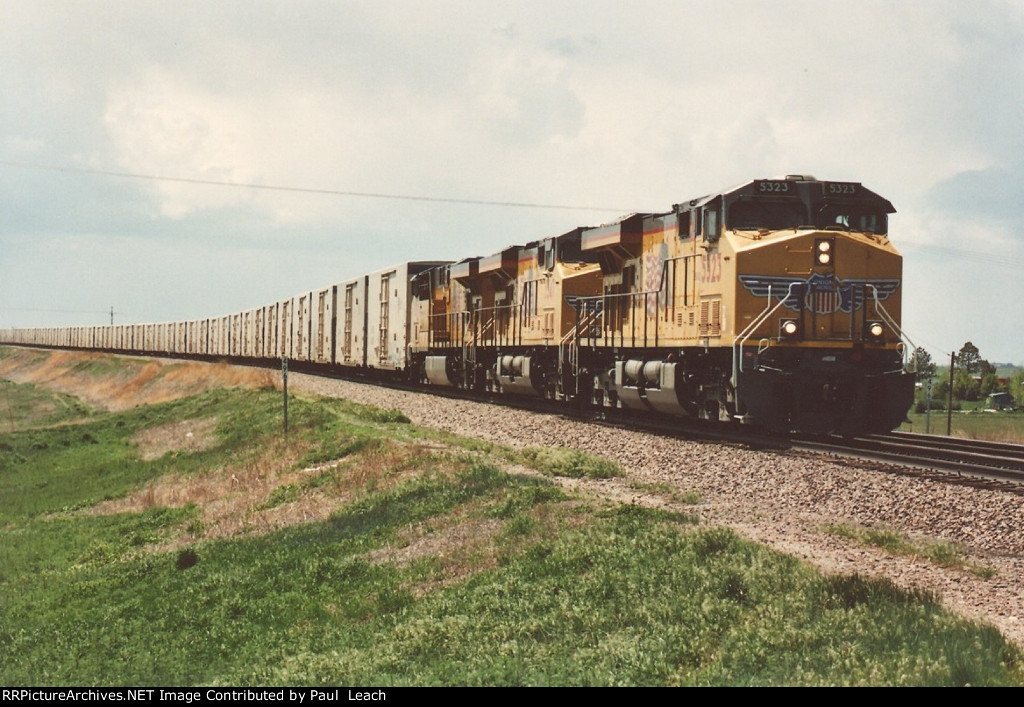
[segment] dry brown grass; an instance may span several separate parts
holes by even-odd
[[[436,452],[447,448],[436,444],[420,442],[398,442],[394,440],[387,440],[379,447],[368,449],[339,463],[346,471],[339,478],[336,488],[338,492],[350,497],[357,492],[372,492],[389,488],[399,481],[413,478],[428,458],[439,462],[433,469],[441,469],[443,473],[453,473],[460,466],[450,462],[443,462]]]
[[[135,359],[88,352],[46,351],[27,349],[12,349],[13,354],[0,360],[0,376],[19,383],[30,383],[77,397],[93,407],[114,411],[122,410],[144,404],[152,404],[183,398],[216,388],[249,387],[253,388],[276,387],[278,383],[276,374],[266,369],[232,366],[225,363],[180,362],[162,359]],[[120,366],[97,375],[75,368],[90,362],[108,363],[114,360],[121,362]]]
[[[217,424],[216,418],[206,418],[179,421],[145,429],[135,435],[132,441],[138,445],[141,457],[145,462],[161,458],[168,453],[177,451],[196,452],[211,448],[218,442],[215,432]]]
[[[154,507],[181,507],[191,504],[198,506],[203,529],[202,537],[219,538],[270,531],[298,521],[259,509],[279,485],[297,482],[310,472],[294,469],[303,451],[284,440],[276,440],[250,458],[201,476],[185,477],[174,474],[165,475],[126,497],[101,503],[93,507],[92,512],[99,515],[130,512],[139,513]],[[297,510],[309,521],[311,508]],[[315,516],[326,517],[327,509],[321,507]],[[182,538],[171,545],[183,544],[195,538]],[[169,546],[159,546],[156,550],[165,549]]]
[[[340,508],[366,494],[385,489],[420,473],[424,456],[438,449],[437,445],[387,441],[381,448],[372,448],[343,459],[297,469],[306,449],[292,441],[277,439],[245,458],[211,473],[192,477],[170,474],[162,477],[124,498],[104,502],[90,509],[93,514],[138,513],[154,507],[182,507],[192,504],[198,507],[202,531],[150,548],[155,551],[179,548],[199,538],[222,538],[265,534],[296,524],[325,520]],[[187,429],[207,428],[211,435],[216,421],[207,418],[151,428],[139,435],[153,434],[153,453],[157,453],[179,440]],[[267,508],[273,492],[281,486],[300,484],[332,471],[335,478],[328,483],[314,484],[302,489],[294,500]],[[454,472],[456,465],[440,473]]]

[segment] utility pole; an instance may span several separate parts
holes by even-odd
[[[113,326],[114,322],[114,310],[113,306],[111,306],[110,311],[110,325]]]
[[[288,362],[286,357],[282,357],[282,374],[283,404],[284,432],[286,439],[288,435]]]
[[[930,434],[930,416],[932,396],[932,378],[928,377],[926,384],[926,434]]]
[[[953,401],[953,387],[955,367],[955,362],[956,356],[955,352],[951,352],[950,365],[950,371],[949,386],[947,406],[947,436],[951,436],[952,403]]]

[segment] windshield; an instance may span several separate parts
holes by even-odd
[[[740,201],[733,204],[729,211],[728,227],[737,230],[756,230],[761,229],[774,230],[796,228],[809,224],[809,220],[803,203],[799,201],[790,200],[786,201]]]
[[[821,206],[813,220],[807,214],[803,202],[795,200],[781,201],[737,201],[729,208],[727,225],[732,230],[778,230],[811,227],[822,229],[844,230],[883,234],[887,234],[887,213],[871,210],[867,205],[847,204],[828,204]]]
[[[854,205],[825,205],[819,212],[814,225],[819,228],[834,228],[879,234],[885,234],[887,230],[887,214],[868,210]]]

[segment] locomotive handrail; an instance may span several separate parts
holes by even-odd
[[[577,322],[569,332],[562,338],[562,344],[570,339],[576,337],[578,331],[586,327],[590,327],[603,317],[603,310],[593,309],[588,309],[584,312],[584,316],[581,320],[577,314]]]
[[[464,326],[468,312],[457,312],[448,311],[428,314],[426,316],[429,325],[426,330],[427,341],[429,347],[440,341],[455,346],[457,341],[455,337],[456,330],[455,323],[459,318]],[[438,327],[438,322],[442,323],[444,327]]]
[[[786,302],[793,293],[793,288],[798,285],[803,285],[802,281],[794,281],[789,284],[786,295],[773,307],[771,301],[773,287],[769,284],[767,297],[768,303],[765,308],[734,340],[733,370],[732,383],[734,390],[738,388],[738,375],[742,370],[742,347],[753,334],[754,330],[762,324],[778,309]]]
[[[596,295],[587,297],[583,296],[574,298],[574,302],[583,304],[584,311],[594,311],[595,319],[599,317],[603,318],[604,310],[592,309],[587,305],[591,302],[599,302],[603,304],[606,300],[624,298],[629,298],[631,332],[634,345],[637,337],[636,328],[636,310],[638,300],[643,299],[643,304],[645,311],[652,295],[658,295],[665,294],[666,300],[663,306],[659,301],[655,299],[655,309],[663,309],[667,313],[675,308],[674,299],[669,301],[668,284],[670,270],[674,273],[674,268],[669,268],[666,264],[685,260],[692,257],[692,253],[666,258],[661,262],[662,266],[658,288],[644,291]],[[658,347],[660,335],[660,312],[654,319],[653,345]],[[643,342],[645,346],[649,345],[647,328],[650,318],[645,315],[644,320]],[[602,338],[607,339],[608,333],[603,333]],[[614,344],[614,333],[612,333],[612,344]],[[578,321],[577,327],[583,323]],[[686,292],[684,288],[684,301]]]
[[[586,303],[592,301],[596,302],[599,301],[603,303],[608,299],[630,298],[630,302],[631,314],[635,314],[636,300],[644,296],[644,306],[646,310],[647,297],[651,295],[658,295],[661,291],[660,286],[658,290],[648,290],[637,292],[630,292],[598,295],[587,297],[579,297],[576,301]],[[636,340],[636,316],[631,316],[632,339],[634,344]],[[657,345],[659,329],[657,316],[655,319],[655,329],[654,336],[655,346]],[[645,315],[643,338],[646,346],[647,336],[647,318]],[[602,306],[602,315],[607,308]],[[614,346],[614,332],[612,335],[612,343]],[[607,338],[606,334],[601,338]]]
[[[901,339],[904,339],[915,349],[919,348],[901,328],[896,322],[894,318],[886,311],[879,298],[878,289],[874,284],[866,283],[866,286],[871,288],[876,310],[885,322]]]
[[[580,320],[580,312],[576,306],[579,302],[574,302],[573,307],[576,317],[576,322],[573,326],[561,339],[558,346],[558,357],[557,362],[560,385],[563,378],[563,364],[568,363],[576,386],[573,394],[578,396],[579,388],[578,374],[579,368],[579,333],[582,326],[591,326],[602,313],[596,309],[592,310],[585,308],[584,319]],[[565,350],[568,345],[568,356],[565,355]]]

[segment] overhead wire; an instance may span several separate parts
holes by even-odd
[[[35,308],[13,307],[0,307],[0,311],[42,312],[49,313],[69,313],[92,314],[101,314],[108,315],[111,310],[80,310],[58,309]]]
[[[627,213],[629,209],[595,206],[589,206],[491,200],[361,191],[265,184],[206,179],[105,170],[101,169],[40,164],[0,159],[0,165],[21,168],[68,173],[85,174],[119,178],[260,190],[366,198],[503,207]]]

